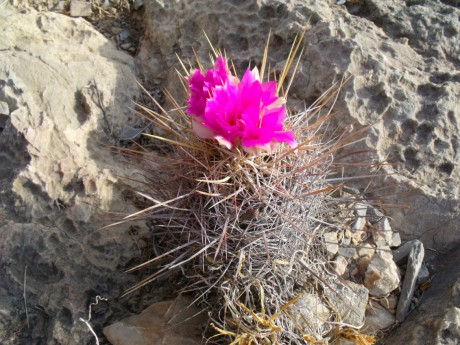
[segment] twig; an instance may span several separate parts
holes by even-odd
[[[98,295],[95,299],[95,301],[96,302],[90,303],[88,310],[88,317],[86,320],[80,317],[79,320],[84,323],[85,323],[89,330],[92,334],[93,335],[96,342],[96,345],[100,345],[99,340],[96,333],[95,332],[89,322],[90,322],[92,315],[92,307],[96,305],[101,301],[108,301],[108,299],[106,298],[104,298]]]
[[[26,283],[27,271],[28,267],[26,264],[24,274],[24,282],[23,295],[25,310],[26,315],[27,327],[30,328],[28,312],[27,304],[26,293]]]

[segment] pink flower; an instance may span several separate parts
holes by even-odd
[[[222,57],[219,56],[216,61],[214,69],[208,70],[205,76],[203,75],[200,70],[195,70],[193,74],[189,79],[190,94],[188,113],[199,117],[204,114],[207,99],[211,98],[213,96],[213,92],[216,86],[223,85],[227,82],[230,76],[230,72],[228,68],[226,60]]]
[[[213,70],[208,70],[205,77],[198,69],[189,79],[191,94],[189,104],[188,113],[192,115],[192,125],[196,134],[203,138],[216,140],[222,145],[230,149],[240,143],[246,152],[257,153],[265,150],[270,151],[274,150],[278,143],[286,143],[292,147],[296,146],[294,133],[289,131],[283,131],[283,125],[286,116],[285,99],[276,96],[277,87],[275,82],[261,82],[257,68],[247,70],[240,82],[237,78],[230,75],[226,62],[223,58],[219,57]]]

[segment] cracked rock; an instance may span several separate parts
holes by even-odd
[[[391,254],[384,251],[378,251],[372,258],[366,270],[364,284],[369,290],[369,294],[375,297],[384,297],[399,286],[400,278],[399,268],[396,265]]]
[[[402,322],[406,317],[410,307],[414,293],[417,281],[418,276],[423,262],[424,256],[424,245],[420,242],[413,246],[409,254],[406,272],[401,290],[400,298],[398,304],[396,313],[396,317],[398,321]]]

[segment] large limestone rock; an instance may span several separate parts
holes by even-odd
[[[30,13],[20,14],[3,4],[0,13],[0,102],[8,106],[2,108],[6,113],[0,136],[0,341],[4,344],[84,344],[93,336],[79,318],[87,319],[88,305],[98,295],[111,299],[115,297],[133,282],[133,278],[121,272],[128,260],[139,257],[142,248],[137,242],[146,230],[134,224],[130,236],[126,226],[105,230],[99,228],[114,219],[110,212],[130,212],[133,208],[122,200],[123,185],[119,180],[119,174],[136,178],[137,174],[118,156],[111,155],[108,146],[112,144],[125,123],[129,122],[131,101],[139,93],[134,78],[132,58],[116,49],[114,45],[97,32],[85,21],[51,13]],[[97,317],[93,316],[93,322],[97,323]]]
[[[297,77],[291,89],[291,105],[296,99],[309,103],[345,75],[352,77],[344,87],[336,106],[338,113],[335,119],[337,126],[352,124],[357,128],[366,125],[373,125],[362,146],[376,149],[379,159],[387,159],[397,166],[385,168],[390,177],[376,182],[376,187],[386,186],[387,204],[407,205],[411,208],[390,207],[385,211],[391,216],[392,228],[402,233],[404,240],[417,238],[422,240],[426,246],[444,249],[460,239],[459,165],[460,145],[460,115],[458,105],[460,90],[458,71],[460,64],[460,24],[458,20],[460,10],[446,1],[434,0],[403,1],[395,0],[384,1],[374,0],[347,2],[346,6],[335,5],[336,1],[292,0],[245,0],[193,1],[179,0],[175,1],[145,0],[147,35],[139,55],[143,72],[158,83],[165,83],[173,92],[181,88],[176,78],[174,68],[178,66],[176,54],[185,61],[194,61],[194,51],[205,62],[210,50],[203,33],[205,31],[214,45],[225,50],[232,59],[240,74],[250,63],[260,63],[265,41],[270,29],[273,36],[269,54],[271,66],[284,62],[295,35],[309,22],[303,46],[304,52]],[[356,169],[350,173],[355,175],[363,172]]]

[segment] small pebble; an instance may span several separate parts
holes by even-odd
[[[349,246],[351,243],[351,238],[349,237],[343,237],[341,243],[344,246]]]
[[[338,244],[337,235],[335,232],[324,233],[324,240],[326,244],[326,248],[329,254],[335,254],[338,252],[339,248]]]
[[[335,258],[334,263],[334,268],[337,274],[341,276],[345,273],[348,265],[347,259],[344,257],[340,255],[339,255]]]
[[[7,103],[2,101],[0,101],[0,115],[7,115],[8,117],[9,113],[9,107]]]
[[[395,231],[392,235],[392,243],[389,245],[392,247],[399,247],[401,244],[402,243],[400,233],[396,232]]]
[[[119,34],[119,39],[121,42],[125,41],[130,37],[130,33],[128,29],[127,31],[126,29],[122,31]]]
[[[346,248],[342,247],[338,249],[338,254],[346,258],[352,258],[356,256],[357,254],[356,249],[354,248]]]
[[[72,0],[70,4],[70,15],[73,17],[80,17],[91,16],[92,14],[91,3],[89,2],[77,0]]]
[[[124,43],[120,45],[121,48],[125,50],[127,50],[131,48],[132,48],[132,44],[128,42],[129,43]]]

